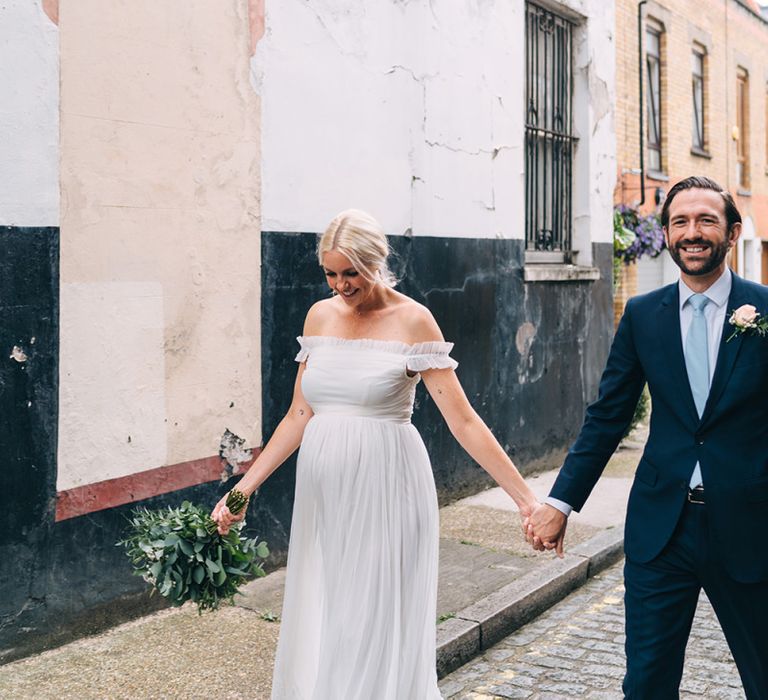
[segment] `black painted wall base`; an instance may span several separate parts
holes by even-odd
[[[53,227],[4,227],[0,228],[0,500],[0,650],[8,645],[27,618],[45,607],[47,570],[50,553],[55,496],[58,383],[58,266],[59,230]]]

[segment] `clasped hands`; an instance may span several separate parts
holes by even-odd
[[[558,556],[562,558],[564,554],[563,544],[567,525],[567,516],[559,510],[551,505],[538,503],[528,515],[521,511],[523,535],[534,550],[541,551],[554,549]]]

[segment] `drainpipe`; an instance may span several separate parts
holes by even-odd
[[[643,62],[643,37],[642,6],[646,4],[647,0],[641,0],[638,4],[637,13],[638,49],[639,102],[639,121],[640,175],[640,196],[639,207],[645,203],[645,179],[644,156],[644,112],[643,99],[644,95],[643,80],[644,67]]]

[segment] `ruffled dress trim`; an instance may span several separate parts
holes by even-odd
[[[449,356],[454,344],[449,342],[437,341],[430,341],[413,344],[409,344],[394,340],[383,340],[362,338],[358,339],[350,339],[333,336],[300,336],[296,338],[300,345],[300,350],[294,359],[298,362],[304,362],[309,356],[312,349],[319,347],[350,347],[404,355],[407,360],[406,364],[409,371],[420,372],[432,369],[456,369],[458,363]]]

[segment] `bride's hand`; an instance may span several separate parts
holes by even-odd
[[[245,517],[246,507],[237,515],[232,514],[226,504],[228,494],[225,494],[216,505],[212,511],[211,518],[217,523],[219,534],[226,535],[234,523],[242,521]]]
[[[522,532],[523,536],[536,551],[543,551],[557,548],[557,539],[553,540],[544,540],[533,534],[532,517],[535,511],[539,510],[543,505],[535,499],[531,504],[527,504],[519,507]]]
[[[536,499],[532,503],[520,504],[518,506],[521,522],[521,526],[523,537],[533,545],[529,537],[529,530],[531,523],[531,517],[533,513],[541,504]],[[534,549],[542,550],[544,546],[536,547],[534,545]]]

